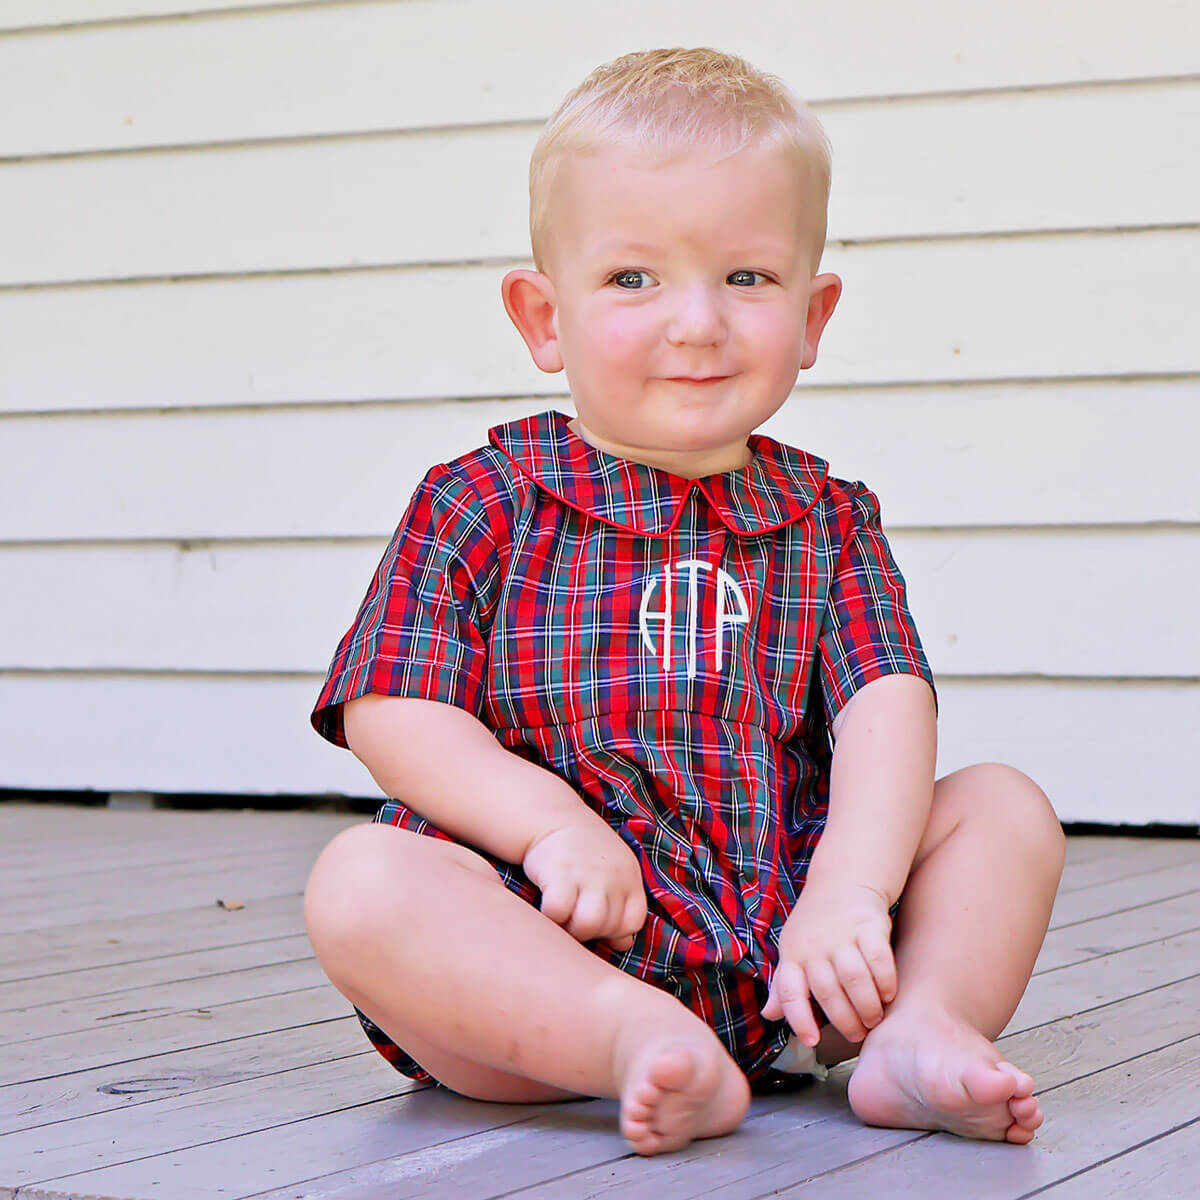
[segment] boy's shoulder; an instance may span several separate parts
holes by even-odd
[[[877,494],[865,481],[829,475],[822,498],[831,520],[856,526],[868,521],[878,520],[880,515],[880,502]]]

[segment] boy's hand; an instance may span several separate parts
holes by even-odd
[[[545,832],[531,844],[522,861],[523,870],[542,892],[540,911],[581,942],[604,937],[617,950],[627,950],[633,943],[635,933],[646,922],[647,904],[640,863],[631,849],[607,823],[593,814],[593,819],[573,821]]]
[[[897,973],[890,943],[891,921],[885,896],[866,884],[829,882],[806,883],[785,923],[779,940],[779,961],[762,1015],[771,1020],[784,1019],[805,1045],[816,1046],[820,1034],[809,1000],[810,991],[833,1024],[849,1042],[859,1043],[882,1018],[883,1007],[896,997]]]

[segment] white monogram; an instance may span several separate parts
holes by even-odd
[[[681,571],[687,573],[687,678],[695,678],[696,670],[698,589],[697,580],[699,571],[713,571],[711,564],[695,560],[685,560],[672,565],[669,559],[663,568],[664,583],[663,610],[655,612],[650,611],[649,604],[658,581],[657,575],[650,576],[644,588],[639,609],[639,626],[643,643],[653,656],[655,649],[649,626],[651,621],[662,622],[662,662],[664,671],[670,670],[673,629],[672,618],[672,571]],[[717,587],[714,656],[716,672],[721,670],[725,627],[748,623],[749,610],[742,588],[726,571],[716,568]],[[727,605],[727,597],[733,600],[733,612]]]

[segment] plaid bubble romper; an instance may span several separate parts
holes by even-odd
[[[887,673],[909,673],[935,684],[906,600],[906,587],[881,528],[878,497],[863,484],[830,477],[826,461],[764,435],[750,434],[751,463],[742,468],[693,480],[599,451],[568,428],[568,415],[552,410],[490,428],[487,445],[431,468],[420,482],[382,558],[354,621],[339,643],[310,719],[318,734],[345,748],[341,704],[367,693],[424,698],[462,707],[486,725],[504,748],[559,776],[619,833],[641,862],[649,917],[626,952],[598,939],[583,945],[613,965],[673,994],[712,1027],[758,1093],[799,1085],[771,1066],[790,1041],[787,1023],[761,1018],[783,928],[826,822],[832,753],[829,723],[859,687]],[[355,1010],[371,1043],[398,1071],[423,1083],[435,1080],[361,1011]],[[394,797],[380,807],[374,821],[453,841],[443,831]],[[506,886],[536,908],[541,894],[519,867],[472,847],[493,865]]]

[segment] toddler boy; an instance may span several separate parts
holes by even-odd
[[[1028,984],[1060,878],[1065,838],[1045,794],[1019,771],[994,763],[965,768],[935,781],[937,693],[871,489],[833,476],[820,457],[753,432],[788,400],[800,369],[811,367],[843,283],[818,268],[825,240],[830,154],[821,126],[778,80],[725,53],[677,48],[634,53],[599,68],[564,100],[534,147],[530,178],[534,270],[511,270],[502,282],[503,304],[542,371],[565,371],[576,417],[553,410],[491,428],[487,445],[428,469],[334,658],[311,719],[319,734],[357,754],[389,798],[371,822],[342,831],[320,855],[305,891],[305,921],[320,965],[355,1008],[370,1040],[402,1074],[482,1099],[526,1103],[591,1096],[620,1097],[620,1129],[636,1151],[651,1155],[734,1130],[755,1093],[787,1089],[857,1055],[848,1101],[864,1122],[1027,1143],[1043,1119],[1031,1079],[993,1046]]]

